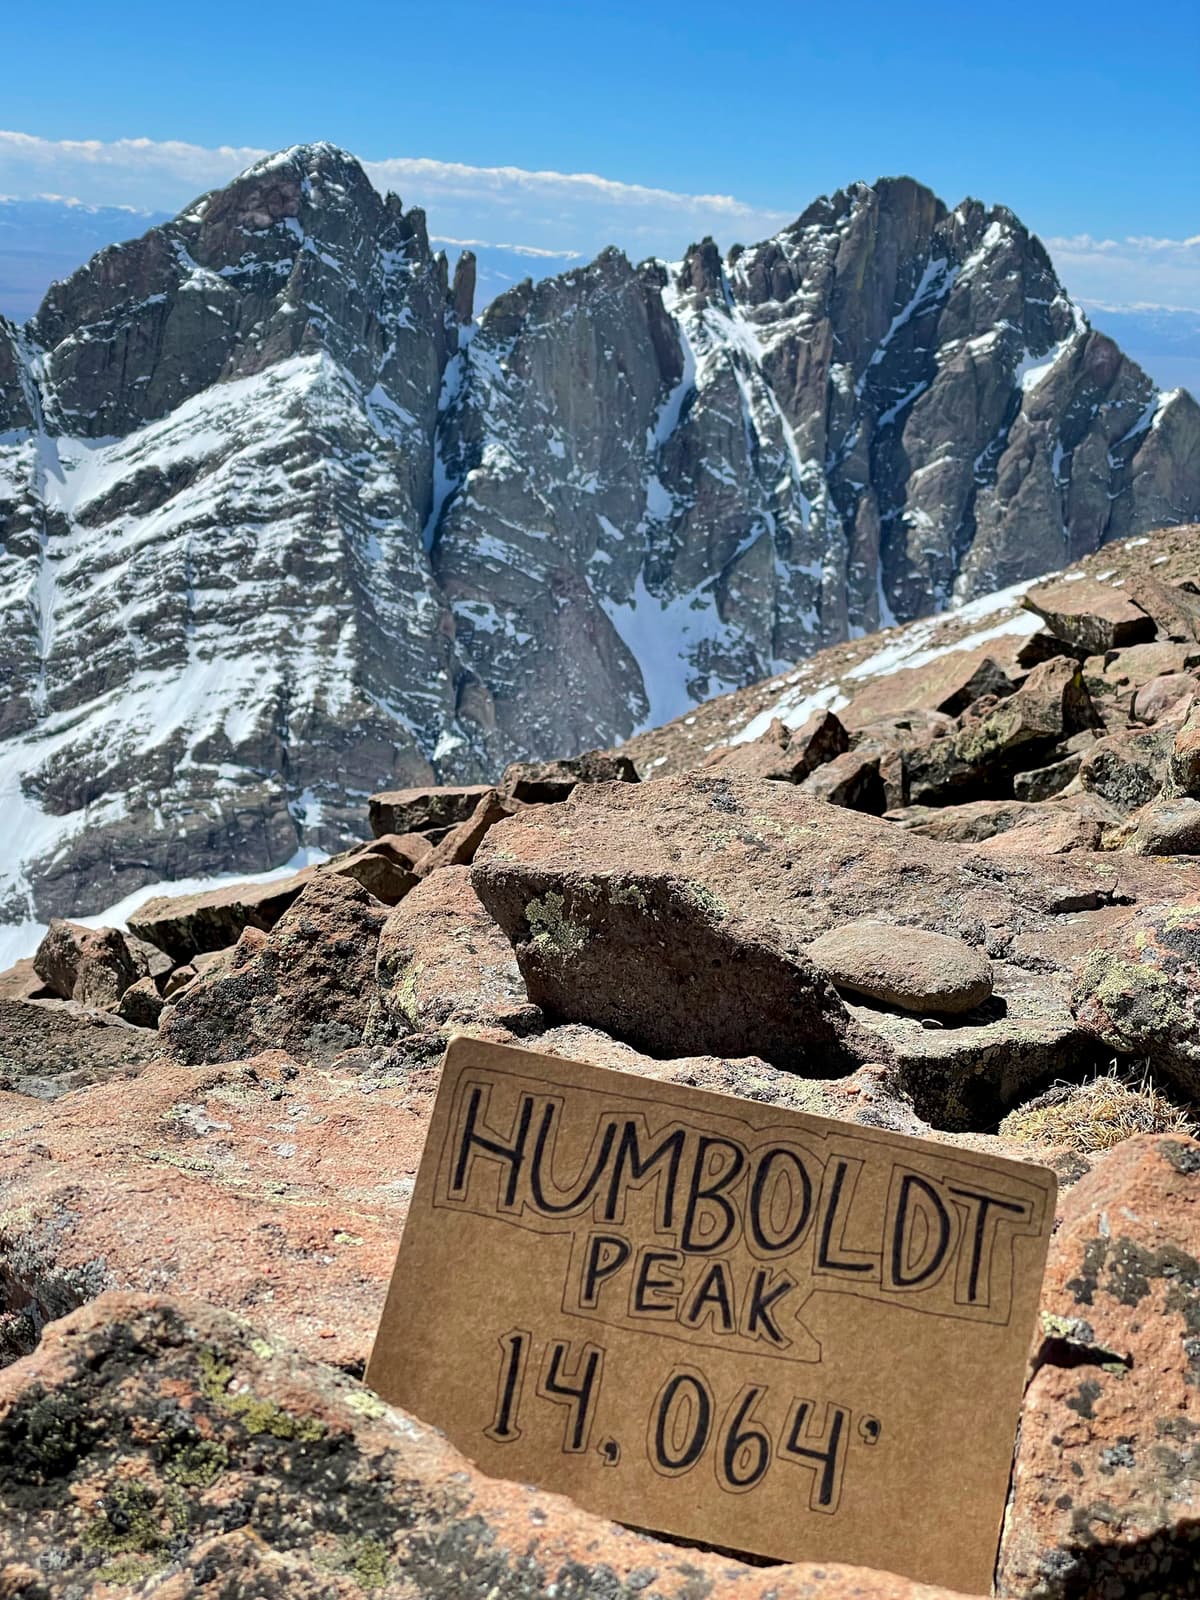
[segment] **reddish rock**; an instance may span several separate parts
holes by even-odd
[[[1087,577],[1078,580],[1040,585],[1026,592],[1021,604],[1042,617],[1053,634],[1070,646],[1095,654],[1154,638],[1155,622],[1134,603],[1127,591]]]
[[[407,862],[398,860],[389,852],[361,849],[335,858],[321,867],[320,873],[336,873],[360,884],[376,899],[386,905],[395,905],[413,888],[418,880],[417,872]]]
[[[522,803],[491,788],[485,792],[468,818],[448,831],[435,847],[416,865],[417,878],[424,878],[444,868],[468,865],[472,862],[479,846],[490,828],[520,810]]]
[[[46,1004],[0,999],[0,1088],[41,1099],[54,1099],[73,1089],[112,1078],[134,1077],[148,1062],[163,1053],[156,1037],[107,1013],[88,1010],[71,1002]]]
[[[336,874],[316,875],[256,951],[238,951],[231,970],[194,982],[161,1019],[161,1035],[167,1047],[182,1060],[193,1063],[231,1061],[271,1048],[283,1048],[301,1060],[324,1061],[360,1042],[374,991],[374,956],[386,909],[357,883]]]
[[[420,833],[449,828],[465,820],[488,790],[487,785],[466,785],[402,789],[378,793],[371,796],[368,803],[370,827],[376,836]]]
[[[813,801],[797,786],[696,773],[635,787],[580,789],[562,809],[528,811],[491,831],[471,871],[479,896],[516,945],[525,973],[546,971],[558,1017],[599,1026],[658,1055],[755,1053],[779,1066],[780,1051],[801,1053],[802,1035],[784,1033],[778,1017],[771,1037],[725,1042],[725,1033],[743,1026],[740,970],[709,942],[726,916],[741,941],[749,927],[765,952],[809,944],[830,928],[902,904],[908,921],[964,939],[996,963],[997,1016],[976,1025],[925,1031],[919,1021],[858,1011],[857,1020],[871,1038],[859,1060],[888,1060],[903,1032],[904,1080],[925,1120],[955,1127],[981,1126],[1017,1101],[1042,1072],[1099,1058],[1102,1047],[1075,1024],[1069,1005],[1073,968],[1107,930],[1165,889],[1168,877],[1155,863],[1139,862],[1140,881],[1123,884],[1117,868],[1085,856],[1048,858],[1030,851],[998,860],[902,833],[891,823]],[[691,947],[680,901],[690,892],[705,929]],[[646,885],[660,885],[672,917],[658,923],[646,913],[659,907]],[[654,980],[655,968],[685,975],[681,989]],[[620,964],[609,962],[610,939],[623,945]],[[1200,887],[1200,873],[1168,880]],[[815,1074],[829,1070],[815,1060],[800,1069]]]
[[[922,1014],[955,1014],[974,1010],[991,996],[993,984],[992,966],[987,957],[961,939],[911,926],[866,919],[837,926],[808,946],[807,955],[832,978],[837,987],[901,1009]]]
[[[162,952],[114,928],[96,929],[54,918],[33,959],[34,969],[54,994],[95,1009],[115,1011],[124,992],[132,984],[145,976],[163,977],[172,965]]]
[[[368,1591],[389,1600],[454,1600],[472,1594],[495,1600],[542,1600],[553,1595],[636,1600],[956,1600],[949,1590],[830,1562],[762,1567],[633,1532],[586,1513],[563,1497],[484,1477],[436,1431],[378,1400],[361,1385],[197,1301],[110,1294],[49,1329],[38,1351],[0,1376],[0,1559],[10,1600],[135,1590],[154,1600],[355,1600]]]
[[[383,855],[397,864],[411,869],[434,848],[429,839],[421,833],[385,834],[366,843],[360,847],[360,853],[370,853]]]
[[[1147,574],[1134,579],[1128,586],[1130,595],[1137,605],[1152,617],[1162,635],[1168,639],[1182,641],[1200,641],[1200,594],[1191,589],[1178,585],[1164,583],[1152,575]]]
[[[1198,1593],[1200,1554],[1200,1143],[1181,1137],[1154,1135],[1128,1139],[1100,1158],[1063,1197],[1047,1268],[1033,1373],[1026,1395],[998,1572],[998,1593],[1013,1600],[1169,1600]]]
[[[1154,800],[1131,815],[1119,838],[1111,840],[1125,850],[1144,855],[1200,855],[1200,801],[1185,796]]]
[[[36,998],[50,998],[53,994],[36,971],[32,957],[17,962],[10,968],[0,973],[0,1000],[30,1000]]]
[[[1173,742],[1168,763],[1168,789],[1170,793],[1200,798],[1200,707],[1189,711]]]
[[[1131,708],[1132,714],[1137,720],[1147,723],[1154,723],[1181,707],[1195,695],[1200,687],[1200,681],[1191,673],[1173,672],[1151,678],[1135,692]]]
[[[866,1039],[854,1028],[833,986],[784,932],[741,919],[710,892],[682,876],[578,871],[550,876],[503,870],[493,857],[486,872],[473,880],[482,901],[511,938],[530,999],[556,1021],[586,1021],[655,1055],[760,1055],[782,1068],[819,1076],[849,1072],[870,1051]]]
[[[565,800],[577,784],[604,782],[639,782],[636,768],[628,756],[604,750],[591,750],[573,758],[543,762],[512,762],[503,772],[498,787],[502,793],[524,803],[556,803]]]
[[[1127,919],[1092,950],[1076,981],[1073,994],[1073,1012],[1081,1027],[1121,1054],[1153,1059],[1155,1067],[1191,1096],[1200,1097],[1200,898],[1193,896],[1148,907]]]
[[[520,1036],[541,1026],[542,1013],[529,1001],[510,942],[479,901],[465,867],[450,867],[427,878],[387,917],[379,937],[375,977],[377,994],[367,1039],[381,1041],[411,1033],[437,1036],[433,1048],[440,1049],[452,1031],[502,1028]]]
[[[198,953],[218,950],[233,945],[247,925],[269,931],[315,875],[315,868],[307,868],[288,877],[259,884],[239,883],[194,895],[153,897],[127,919],[132,933],[163,950],[177,962],[186,962]]]
[[[905,756],[910,794],[913,803],[942,803],[955,798],[1002,797],[1011,792],[1013,772],[1039,766],[1064,739],[1095,724],[1097,716],[1077,664],[1060,656],[1035,667],[1019,690],[982,715],[967,715],[956,733],[918,745]]]
[[[102,1084],[47,1105],[0,1091],[0,1194],[0,1283],[17,1325],[10,1325],[10,1354],[31,1348],[45,1323],[108,1289],[202,1293],[214,1303],[252,1318],[266,1336],[286,1338],[317,1358],[361,1371],[373,1339],[421,1151],[437,1070],[411,1070],[402,1080],[358,1072],[305,1073],[281,1051],[230,1064],[192,1068],[161,1058],[136,1077]]]
[[[959,714],[982,695],[990,694],[1002,697],[1013,691],[1013,680],[989,648],[967,650],[949,650],[916,667],[903,667],[882,675],[861,689],[851,679],[846,688],[854,697],[841,715],[847,727],[856,732],[879,720],[916,712]]]
[[[145,977],[132,984],[124,991],[117,1009],[120,1017],[134,1026],[146,1029],[156,1029],[165,1002],[155,978]]]
[[[839,718],[830,711],[818,711],[799,728],[792,731],[781,719],[775,718],[766,732],[759,740],[719,747],[702,762],[704,768],[742,776],[800,783],[818,768],[845,753],[849,747],[849,736]]]
[[[855,748],[820,767],[806,778],[801,786],[806,794],[832,805],[879,816],[887,809],[887,797],[880,771],[880,759]]]
[[[968,801],[944,806],[912,805],[887,812],[887,820],[920,837],[958,844],[977,844],[1029,822],[1040,820],[1042,810],[1030,802],[1015,799]]]
[[[1128,814],[1157,796],[1167,780],[1174,728],[1160,725],[1150,728],[1130,728],[1101,739],[1086,752],[1079,767],[1078,780],[1083,788],[1100,796],[1122,813]]]

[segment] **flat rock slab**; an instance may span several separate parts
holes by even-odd
[[[139,908],[127,919],[130,931],[167,953],[175,960],[183,963],[198,953],[218,950],[234,944],[247,925],[269,931],[312,879],[316,869],[309,867],[288,877],[261,884],[238,883],[196,895],[154,897]]]
[[[1022,604],[1041,617],[1055,636],[1072,646],[1094,654],[1152,639],[1157,631],[1154,619],[1138,606],[1126,591],[1089,577],[1082,577],[1075,580],[1036,586],[1025,593]]]
[[[831,929],[807,948],[808,956],[832,977],[837,987],[913,1013],[954,1014],[972,1011],[991,996],[993,984],[991,964],[987,957],[961,939],[916,927],[863,919]]]
[[[563,807],[526,812],[490,832],[471,872],[476,891],[514,944],[534,1001],[543,993],[558,1019],[592,1023],[637,1044],[684,1027],[688,1046],[640,1043],[653,1054],[754,1053],[780,1066],[778,1034],[736,1051],[714,1043],[729,1025],[727,966],[703,968],[694,943],[690,970],[705,977],[689,987],[687,1007],[663,998],[667,976],[687,967],[682,911],[657,925],[639,913],[654,884],[678,907],[688,893],[711,913],[705,938],[722,922],[770,953],[805,947],[835,926],[869,917],[903,898],[905,915],[924,929],[962,939],[991,960],[1010,963],[1025,990],[1022,1012],[1039,1015],[1039,1037],[1084,1041],[1068,1005],[1071,976],[1099,934],[1128,917],[1133,906],[1200,880],[1194,869],[1180,877],[1151,862],[1124,856],[1122,868],[1098,857],[991,857],[900,832],[893,824],[812,800],[793,785],[694,773],[637,786],[611,785],[578,790]],[[1016,1097],[1046,1069],[1041,1050],[1024,1065],[1020,1029],[953,1028],[955,1070],[977,1072],[980,1104],[986,1089]],[[877,1021],[859,1012],[857,1021],[873,1035],[860,1060],[889,1059],[893,1027],[881,1013]],[[619,969],[609,957],[618,938],[631,954]],[[943,1075],[946,1107],[958,1103],[950,1071]],[[830,1069],[814,1059],[803,1069],[825,1077]],[[938,1122],[936,1105],[926,1099],[921,1115]]]
[[[831,1563],[754,1567],[715,1553],[666,1543],[590,1516],[565,1498],[481,1476],[438,1432],[384,1403],[356,1382],[196,1300],[113,1294],[51,1327],[37,1352],[0,1375],[0,1560],[9,1596],[136,1592],[150,1600],[199,1600],[200,1596],[303,1600],[406,1600],[488,1596],[490,1600],[539,1600],[550,1595],[632,1600],[956,1600],[949,1590]]]
[[[1062,1199],[1048,1262],[1032,1374],[1026,1398],[999,1566],[997,1593],[1039,1600],[1080,1600],[1086,1596],[1179,1598],[1195,1593],[1200,1549],[1200,1454],[1196,1446],[1197,1383],[1200,1371],[1200,1144],[1181,1136],[1155,1135],[1130,1138],[1099,1158]]]
[[[226,1066],[191,1068],[159,1059],[134,1080],[106,1083],[46,1105],[0,1092],[0,1190],[5,1196],[0,1232],[0,1280],[23,1325],[9,1330],[9,1354],[31,1347],[45,1323],[109,1288],[199,1293],[328,1362],[361,1370],[373,1339],[420,1155],[437,1074],[417,1071],[391,1083],[364,1073],[302,1073],[281,1051]]]
[[[466,820],[479,802],[489,791],[487,784],[414,788],[380,792],[371,796],[368,803],[370,827],[377,837],[390,834],[400,835],[446,829]]]

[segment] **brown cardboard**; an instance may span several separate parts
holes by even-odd
[[[1055,1176],[1045,1168],[459,1037],[451,1043],[401,1248],[366,1379],[384,1397],[440,1428],[487,1473],[564,1493],[591,1510],[633,1525],[780,1559],[840,1560],[983,1594],[990,1587],[1027,1356],[1054,1210]]]

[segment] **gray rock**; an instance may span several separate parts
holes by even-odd
[[[869,920],[863,920],[835,927],[808,946],[807,955],[832,978],[837,987],[912,1013],[954,1014],[972,1011],[991,996],[993,984],[991,963],[983,953],[960,939],[916,927]]]
[[[236,884],[193,895],[155,897],[145,902],[128,919],[129,928],[140,938],[162,950],[180,964],[200,953],[220,950],[234,944],[246,926],[266,930],[271,929],[315,875],[310,868],[288,877],[258,884]]]
[[[50,1003],[0,999],[0,1088],[46,1100],[55,1099],[69,1091],[114,1078],[132,1077],[163,1052],[156,1037],[110,1014],[92,1010],[72,1002]]]
[[[383,792],[372,795],[369,801],[370,825],[376,836],[405,835],[445,830],[466,820],[479,802],[490,790],[487,784],[459,786],[434,786]]]

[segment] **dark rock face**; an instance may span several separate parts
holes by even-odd
[[[0,863],[0,921],[101,909],[149,880],[273,867],[304,845],[339,850],[361,833],[361,796],[438,781],[493,781],[509,760],[556,757],[616,741],[831,642],[1049,569],[1108,540],[1185,519],[1200,507],[1200,411],[1182,391],[1165,397],[1066,298],[1040,245],[1009,212],[966,202],[953,211],[907,178],[857,186],[817,202],[776,238],[722,260],[708,241],[676,268],[631,264],[615,250],[560,278],[512,290],[471,321],[472,271],[431,253],[422,215],[377,194],[351,157],[317,144],[272,157],[139,240],[106,250],[52,293],[23,330],[0,323],[0,655],[0,765],[18,802],[14,858]],[[1158,595],[1175,634],[1191,628],[1189,600]]]

